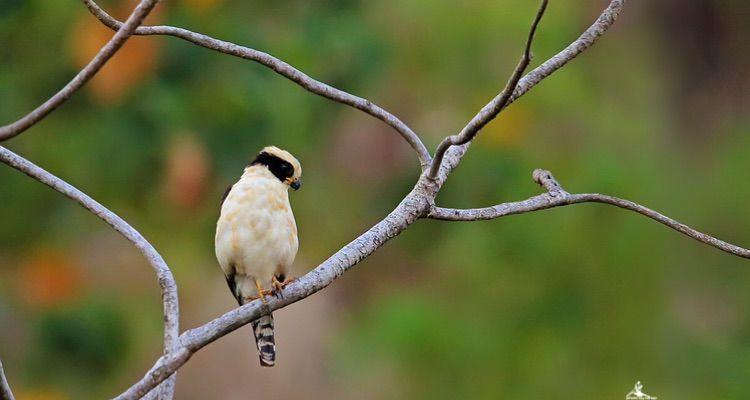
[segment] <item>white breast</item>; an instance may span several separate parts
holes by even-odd
[[[298,249],[297,228],[288,198],[288,188],[264,167],[260,166],[247,167],[241,179],[233,186],[223,204],[217,226],[215,242],[216,256],[226,275],[234,268],[237,274],[237,283],[244,296],[250,296],[256,293],[254,279],[258,280],[264,289],[271,289],[272,275],[282,274],[289,276],[291,267]]]

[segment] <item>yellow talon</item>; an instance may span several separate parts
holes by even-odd
[[[267,293],[262,287],[257,279],[254,279],[258,292],[259,298],[261,299],[263,303],[267,305],[267,300],[266,302],[265,296]]]

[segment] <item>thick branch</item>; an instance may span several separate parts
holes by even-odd
[[[0,400],[15,400],[4,372],[3,366],[0,360]]]
[[[545,78],[553,73],[593,45],[614,23],[624,7],[626,0],[612,0],[608,6],[591,26],[587,29],[573,42],[561,51],[524,76],[518,83],[513,95],[500,111],[525,94]],[[441,164],[437,178],[438,184],[442,184],[450,173],[458,164],[471,142],[470,141],[462,145],[453,146],[446,151],[445,159]],[[484,109],[492,108],[492,104],[499,101],[498,95],[471,120],[470,125],[477,119],[482,119]]]
[[[531,47],[538,25],[545,12],[549,0],[542,0],[534,20],[531,26],[522,57],[518,63],[501,93],[497,96],[489,103],[457,134],[446,137],[439,145],[436,150],[430,169],[428,176],[432,179],[436,178],[444,157],[445,153],[451,146],[462,145],[471,141],[484,126],[495,118],[499,113],[509,102],[524,72],[528,66],[532,58]]]
[[[602,194],[572,194],[565,192],[549,171],[539,170],[534,170],[534,179],[548,192],[522,201],[504,203],[489,207],[472,209],[454,209],[438,207],[433,208],[428,217],[434,219],[454,221],[467,221],[488,220],[516,214],[520,214],[574,204],[592,202],[612,205],[635,212],[652,219],[698,241],[709,245],[728,253],[745,258],[750,258],[750,250],[726,242],[696,230],[682,223],[634,202]]]
[[[91,61],[67,84],[54,95],[27,115],[8,125],[0,127],[0,143],[23,132],[44,118],[69,98],[97,73],[106,62],[118,51],[155,6],[159,0],[142,0],[134,10],[122,26],[109,41],[105,44]]]
[[[275,297],[271,296],[267,297],[267,310],[260,299],[233,310],[197,328],[189,330],[180,336],[180,347],[174,351],[160,358],[142,379],[119,396],[115,400],[137,399],[167,378],[187,362],[192,355],[203,347],[257,318],[263,314],[283,307],[303,299],[325,288],[350,268],[374,252],[388,241],[399,234],[418,219],[426,214],[430,204],[427,198],[433,195],[431,190],[421,179],[410,194],[384,219],[338,251],[310,272],[294,281],[284,288],[280,296]]]
[[[416,152],[423,169],[429,165],[431,158],[427,149],[416,133],[397,117],[369,100],[354,95],[314,79],[287,63],[269,54],[250,48],[242,46],[181,28],[169,26],[142,26],[135,30],[134,35],[164,35],[177,37],[197,45],[226,54],[257,62],[271,69],[309,91],[324,98],[356,108],[382,121],[397,131]],[[107,13],[92,0],[82,0],[89,10],[104,24],[115,31],[123,25]]]
[[[171,271],[161,256],[156,250],[143,236],[120,217],[78,189],[4,147],[0,146],[0,161],[10,166],[59,192],[82,206],[104,221],[128,240],[142,253],[156,272],[161,291],[165,324],[164,333],[164,339],[165,353],[177,347],[179,340],[179,312],[177,286]],[[171,387],[164,389],[171,391]]]

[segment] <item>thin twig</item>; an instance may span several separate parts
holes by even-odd
[[[534,179],[548,192],[522,201],[503,203],[489,207],[470,209],[457,209],[438,207],[432,209],[428,217],[434,219],[452,221],[470,221],[489,220],[511,215],[527,213],[562,206],[581,203],[594,202],[612,205],[641,214],[696,240],[728,253],[744,258],[750,258],[750,250],[735,245],[701,232],[682,223],[646,207],[631,201],[611,196],[599,194],[571,194],[565,191],[549,171],[541,170],[534,170]]]
[[[161,291],[165,324],[164,331],[164,339],[165,353],[177,347],[179,340],[179,311],[177,286],[171,271],[161,256],[151,244],[137,231],[124,220],[114,213],[78,189],[66,182],[0,145],[0,161],[8,165],[59,192],[79,204],[112,227],[139,249],[156,272],[158,281]]]
[[[574,41],[564,49],[551,58],[528,73],[519,83],[508,104],[512,103],[523,95],[545,78],[559,69],[582,53],[595,43],[614,23],[620,14],[627,0],[612,0],[608,6],[599,16],[593,24],[587,29]]]
[[[54,95],[24,117],[10,124],[0,127],[0,143],[23,132],[40,121],[68,99],[99,71],[104,64],[118,51],[155,6],[159,0],[142,0],[130,15],[124,24],[83,69],[78,72],[74,78]]]
[[[568,63],[593,45],[614,23],[624,7],[626,0],[612,0],[592,25],[588,28],[574,41],[558,53],[528,73],[519,81],[513,95],[504,107],[512,103],[529,91],[544,79]],[[442,185],[450,173],[459,163],[471,142],[461,145],[453,146],[447,150],[437,177],[438,184]],[[490,106],[499,97],[494,98],[483,110]],[[482,115],[481,111],[471,121]]]
[[[325,98],[360,110],[380,120],[390,126],[398,132],[416,152],[423,170],[430,164],[431,158],[425,145],[414,131],[397,117],[371,101],[354,95],[314,79],[287,63],[267,53],[181,28],[169,26],[142,26],[135,30],[134,35],[163,35],[176,37],[208,49],[256,62],[269,68],[297,84],[308,91]],[[107,13],[92,0],[82,0],[92,14],[108,27],[114,30],[119,29],[123,24]]]
[[[445,153],[451,146],[462,145],[471,141],[484,126],[495,118],[508,103],[518,84],[524,72],[528,66],[532,58],[531,47],[537,28],[543,16],[548,4],[548,0],[542,0],[530,29],[523,54],[501,93],[497,96],[489,103],[457,134],[446,137],[437,147],[428,175],[431,179],[435,179],[441,166]]]
[[[5,375],[2,363],[0,360],[0,400],[15,400],[9,384]]]

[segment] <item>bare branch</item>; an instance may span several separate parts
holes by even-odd
[[[533,211],[537,211],[562,205],[565,205],[561,202],[555,202],[555,198],[549,194],[545,193],[530,198],[523,201],[503,203],[488,207],[467,209],[461,209],[438,207],[434,207],[429,214],[428,218],[447,221],[473,221],[490,220],[510,215],[521,214]]]
[[[593,45],[615,22],[622,10],[627,0],[612,0],[608,6],[600,15],[594,23],[587,29],[573,42],[564,49],[548,60],[527,74],[519,83],[508,104],[513,102],[522,96],[545,78],[553,73]]]
[[[141,380],[121,394],[117,399],[137,399],[170,377],[201,348],[262,315],[307,297],[326,287],[347,270],[374,252],[417,220],[426,217],[430,210],[444,210],[434,207],[434,199],[448,175],[459,162],[469,143],[451,147],[445,154],[445,162],[436,179],[429,179],[427,171],[422,175],[413,189],[387,217],[333,255],[313,270],[286,287],[278,297],[269,298],[267,307],[258,301],[247,304],[181,335],[179,346],[160,358]],[[397,119],[384,111],[373,111],[374,104],[314,80],[280,60],[267,54],[231,43],[215,39],[180,28],[165,26],[139,27],[135,34],[152,35],[171,35],[220,52],[259,62],[316,94],[353,106],[370,114],[394,127],[408,140],[412,135],[403,133],[407,128]],[[523,78],[518,80],[530,58],[530,44],[547,2],[544,0],[530,31],[520,70],[511,77],[507,90],[497,98],[500,110],[593,43],[600,33],[590,40],[585,32],[573,46],[579,50],[574,54],[566,49]],[[92,0],[83,0],[94,15],[111,28],[116,29],[119,23],[104,12]],[[617,7],[617,13],[625,0],[613,0],[605,14],[613,7]],[[419,141],[419,147],[412,144],[419,139],[415,136],[410,142],[420,155],[424,146]],[[420,158],[424,170],[430,157],[423,154]],[[593,26],[586,32],[600,29],[607,30],[613,19],[605,27]],[[546,75],[539,77],[538,70],[543,67]],[[479,121],[477,131],[485,124]],[[566,58],[564,63],[559,62],[559,57]],[[554,187],[548,182],[547,189]]]
[[[422,178],[395,209],[381,221],[338,251],[310,272],[294,281],[283,289],[280,295],[267,297],[267,309],[259,299],[235,309],[197,328],[187,331],[181,335],[179,348],[172,352],[161,357],[140,381],[115,398],[116,400],[137,399],[176,371],[189,360],[192,355],[203,347],[264,314],[278,309],[303,299],[325,288],[349,269],[381,247],[386,242],[399,234],[418,219],[425,216],[430,206],[429,197],[435,195]]]
[[[15,400],[4,372],[3,366],[0,360],[0,400]]]
[[[109,41],[105,44],[91,61],[67,84],[54,95],[27,115],[8,125],[0,127],[0,143],[23,132],[40,121],[68,99],[99,71],[104,64],[118,51],[155,6],[159,0],[142,0],[134,10],[122,26]]]
[[[484,126],[495,118],[503,108],[507,105],[532,57],[531,48],[535,33],[548,4],[548,0],[542,0],[530,30],[526,43],[524,52],[502,92],[489,103],[457,134],[446,137],[437,147],[430,169],[428,176],[432,179],[436,178],[444,157],[445,153],[451,146],[462,145],[471,141]]]
[[[0,161],[59,192],[79,204],[112,227],[139,249],[156,272],[158,281],[161,291],[165,324],[164,333],[164,339],[165,353],[176,348],[179,342],[179,311],[177,287],[171,271],[161,256],[156,250],[143,236],[120,217],[78,189],[4,147],[0,145]],[[168,384],[166,388],[170,393],[164,395],[170,397],[172,384]]]
[[[545,78],[553,73],[593,45],[614,23],[624,7],[626,0],[612,0],[608,6],[591,26],[587,29],[573,42],[561,51],[524,76],[518,83],[513,95],[503,108],[507,106],[525,94]],[[429,174],[436,179],[441,186],[450,173],[458,164],[471,142],[470,141],[464,144],[451,147],[446,152],[445,158],[437,174]],[[492,105],[501,96],[498,96],[478,113],[472,120],[473,121],[482,115],[483,111]]]
[[[489,207],[472,209],[454,209],[438,207],[433,208],[428,217],[433,219],[453,221],[467,221],[488,220],[516,214],[520,214],[574,204],[592,202],[612,205],[641,214],[673,229],[689,237],[728,253],[744,258],[750,258],[750,250],[726,242],[696,230],[686,225],[648,208],[628,200],[601,194],[570,194],[562,188],[549,171],[537,169],[533,174],[534,180],[546,189],[547,193],[541,194],[522,201],[504,203]]]
[[[415,132],[397,117],[371,101],[354,95],[314,79],[287,63],[267,53],[181,28],[169,26],[142,26],[135,30],[134,35],[161,35],[174,36],[200,46],[226,54],[253,61],[265,66],[292,81],[308,91],[325,98],[360,110],[380,120],[393,128],[404,138],[417,154],[423,170],[430,164],[431,158],[427,149],[424,144]],[[115,31],[123,25],[107,13],[92,0],[82,0],[89,10],[104,24]]]

